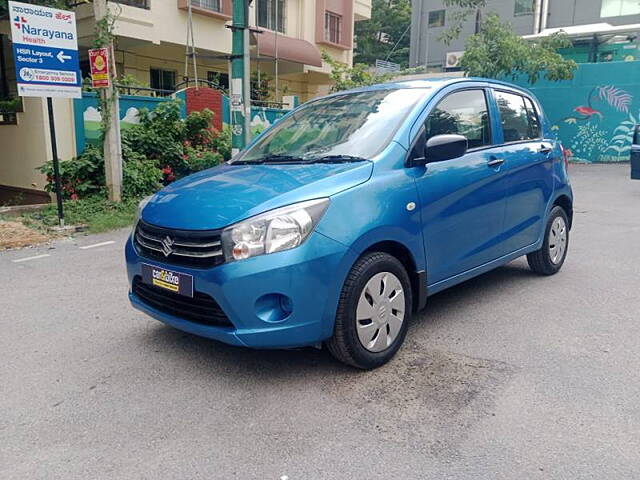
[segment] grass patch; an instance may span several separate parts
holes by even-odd
[[[99,196],[94,196],[79,200],[69,200],[64,202],[65,224],[70,225],[86,224],[89,233],[98,233],[126,227],[132,225],[135,219],[139,199],[127,199],[120,203],[116,203]],[[22,220],[24,224],[37,230],[44,230],[48,227],[58,225],[57,209],[56,204],[54,203],[40,211],[23,215]]]

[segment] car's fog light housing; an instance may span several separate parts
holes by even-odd
[[[264,321],[273,323],[286,320],[293,311],[293,302],[288,296],[277,293],[272,293],[270,294],[264,295],[257,300],[255,304],[255,311],[257,316]]]
[[[313,230],[329,205],[329,198],[323,198],[295,204],[273,210],[256,216],[226,228],[222,234],[222,244],[226,261],[237,261],[260,255],[273,253],[294,248],[302,244]]]

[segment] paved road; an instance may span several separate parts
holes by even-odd
[[[572,166],[572,177],[577,197],[575,223],[568,260],[562,272],[551,279],[532,275],[522,260],[435,296],[413,324],[404,347],[393,362],[374,372],[358,372],[338,364],[320,350],[252,351],[230,347],[173,330],[132,310],[127,303],[122,247],[128,231],[57,242],[53,249],[41,248],[1,253],[0,264],[4,288],[0,311],[0,479],[280,479],[414,479],[639,479],[640,475],[640,182],[629,181],[627,166]],[[112,240],[116,243],[85,249],[78,248]],[[37,254],[50,256],[14,263]]]

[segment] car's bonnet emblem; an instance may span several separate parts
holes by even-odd
[[[166,236],[161,242],[163,254],[167,257],[172,253],[173,253],[173,249],[172,246],[174,242],[169,236]]]

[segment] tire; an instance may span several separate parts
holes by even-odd
[[[371,369],[379,367],[389,361],[399,349],[404,340],[412,314],[412,295],[410,279],[402,263],[391,255],[380,252],[372,252],[364,255],[354,264],[347,277],[343,286],[338,305],[333,336],[326,343],[329,351],[337,360],[360,369]]]
[[[527,260],[530,267],[534,272],[543,275],[552,275],[558,272],[563,266],[568,251],[569,241],[569,222],[566,213],[563,208],[559,206],[554,206],[551,211],[546,225],[543,244],[540,250],[531,253],[527,255]]]

